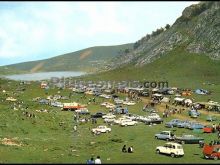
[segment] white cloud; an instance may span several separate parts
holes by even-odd
[[[7,8],[4,8],[5,3],[0,2],[0,8],[5,9],[0,11],[0,20],[1,24],[0,29],[0,61],[4,58],[22,58],[28,60],[35,58],[39,59],[57,55],[72,51],[74,51],[91,46],[123,44],[124,43],[133,42],[159,26],[169,18],[170,20],[172,9],[175,14],[175,8],[169,9],[167,13],[162,6],[163,10],[159,11],[157,8],[159,7],[160,2],[156,2],[158,6],[152,5],[154,2],[73,2],[24,2],[18,3],[14,2],[8,3]],[[178,17],[173,14],[172,19],[174,20]],[[185,4],[191,4],[195,2],[185,2]],[[181,12],[180,9],[177,10]]]

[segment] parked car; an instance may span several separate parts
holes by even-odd
[[[156,113],[152,113],[148,115],[148,118],[153,119],[157,119],[161,117]]]
[[[151,119],[146,116],[139,116],[135,119],[138,121],[143,122],[145,123],[146,122],[149,123],[147,122],[151,123]]]
[[[115,119],[113,118],[104,118],[104,122],[107,123],[114,123]]]
[[[106,133],[111,132],[111,128],[109,128],[103,125],[98,126],[97,128],[93,128],[92,131],[94,133],[100,132],[101,133]]]
[[[195,112],[191,112],[191,116],[190,114],[191,118],[197,118],[199,116],[198,113]]]
[[[162,124],[163,123],[163,119],[159,117],[160,118],[149,118],[149,120],[145,120],[144,123],[148,125],[149,124]]]
[[[182,121],[179,119],[173,119],[170,121],[165,123],[165,127],[173,128],[173,127],[177,126],[178,123]]]
[[[183,144],[198,144],[202,141],[204,141],[204,138],[200,137],[197,137],[193,135],[183,135],[179,137],[177,137],[175,138],[175,142],[177,142]]]
[[[38,101],[40,104],[49,104],[49,100],[45,99],[42,99]]]
[[[137,125],[138,122],[137,121],[133,121],[129,119],[124,119],[126,120],[122,120],[120,124],[122,126],[132,126]]]
[[[149,108],[145,108],[144,111],[146,112],[153,113],[157,113],[158,112],[155,108],[151,107],[147,107]]]
[[[197,122],[193,121],[189,121],[189,122],[185,124],[185,128],[190,129],[191,125],[195,124]]]
[[[121,117],[117,119],[114,120],[114,124],[121,124],[122,121],[127,119],[126,118],[124,115],[123,117]],[[131,121],[132,121],[132,120],[131,119]]]
[[[216,116],[208,115],[206,119],[206,121],[212,121],[210,122],[215,121],[217,120]]]
[[[194,129],[203,129],[204,127],[204,125],[199,123],[194,123],[190,125],[189,128],[189,129],[193,130]]]
[[[90,114],[89,110],[86,108],[81,108],[74,111],[80,114],[86,114],[84,115],[89,114]]]
[[[210,125],[206,125],[205,127],[204,125],[203,132],[204,133],[212,133],[213,131],[213,127]]]
[[[189,116],[193,117],[194,118],[198,118],[196,117],[200,116],[200,112],[199,112],[195,110],[189,110],[188,112]]]
[[[145,92],[145,91],[141,93],[139,93],[139,97],[140,96],[148,97],[149,96],[149,92]]]
[[[204,158],[208,159],[212,159],[216,160],[220,159],[220,144],[215,145],[211,145],[205,144],[203,148],[203,152]]]
[[[174,140],[175,135],[174,134],[172,131],[162,131],[162,132],[155,134],[155,138],[158,139],[170,141],[170,140]]]
[[[63,103],[59,102],[51,102],[50,105],[56,107],[61,107],[62,108],[63,107]]]
[[[117,98],[113,100],[115,101],[114,102],[117,104],[122,104],[123,102],[123,100]]]
[[[124,101],[123,104],[128,105],[134,105],[137,104],[133,101]]]
[[[169,142],[165,144],[166,145],[156,147],[156,153],[158,154],[162,154],[160,153],[170,155],[171,157],[184,156],[184,151],[182,145],[177,143]]]
[[[102,112],[98,112],[96,113],[91,115],[91,118],[102,118],[103,115],[107,115],[106,114]]]
[[[102,116],[103,119],[108,118],[108,119],[112,119],[116,117],[114,114],[110,113],[107,114]]]
[[[177,125],[178,128],[185,128],[189,122],[188,120],[183,120],[185,121],[180,121]]]

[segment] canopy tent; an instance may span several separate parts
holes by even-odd
[[[164,95],[156,93],[154,94],[152,94],[152,96],[157,97],[162,97]]]
[[[162,102],[168,103],[170,99],[168,97],[164,97],[161,101]]]
[[[177,98],[174,98],[174,101],[181,102],[186,98],[175,97]]]
[[[194,102],[190,99],[188,99],[184,100],[185,103],[192,104]]]

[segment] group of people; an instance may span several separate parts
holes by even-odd
[[[124,145],[122,149],[122,152],[127,153],[128,152],[129,153],[133,153],[133,146],[128,147],[128,148],[127,150],[126,145]]]
[[[215,145],[220,145],[220,141],[218,140],[213,140],[215,141],[211,141],[209,144],[210,146]]]
[[[90,164],[101,164],[101,161],[100,156],[97,156],[95,160],[94,157],[90,157],[92,158],[86,161],[88,162],[85,163]]]

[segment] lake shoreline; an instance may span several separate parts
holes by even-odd
[[[0,75],[1,78],[4,78],[17,81],[35,81],[46,80],[50,79],[54,77],[55,78],[61,78],[66,77],[64,78],[71,77],[76,77],[88,74],[86,72],[74,71],[55,71],[53,72],[45,72],[29,73],[21,74],[5,75]]]

